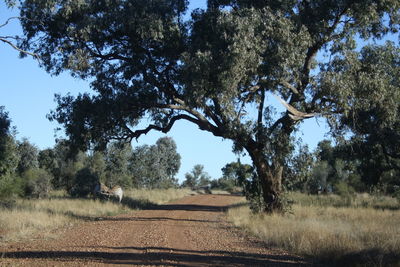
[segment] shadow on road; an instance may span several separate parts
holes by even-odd
[[[108,264],[114,264],[163,266],[167,265],[180,266],[223,266],[227,265],[244,266],[305,266],[299,263],[299,258],[283,255],[265,255],[245,253],[240,252],[236,253],[224,251],[212,251],[181,250],[162,247],[96,247],[95,250],[106,249],[112,252],[86,251],[19,251],[3,253],[0,252],[0,257],[4,258],[25,259],[38,259],[60,261],[80,260]],[[131,251],[133,252],[118,252],[118,250]]]

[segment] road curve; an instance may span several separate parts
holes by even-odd
[[[246,236],[226,221],[224,211],[231,205],[238,202],[239,197],[227,195],[194,195],[179,200],[166,205],[162,205],[146,210],[85,222],[65,231],[58,240],[43,240],[34,242],[13,244],[6,247],[0,247],[0,266],[116,266],[120,265],[147,266],[295,266],[307,265],[301,258],[289,255],[285,252],[267,248],[255,238]]]

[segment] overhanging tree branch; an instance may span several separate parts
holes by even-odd
[[[14,49],[24,54],[30,55],[31,56],[38,60],[40,60],[40,58],[38,54],[29,52],[29,51],[24,50],[18,47],[10,41],[4,37],[0,37],[0,41],[1,41],[8,44],[9,45]]]

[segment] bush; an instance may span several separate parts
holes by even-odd
[[[70,195],[74,197],[86,197],[91,193],[98,182],[99,181],[99,177],[88,168],[83,168],[77,172],[75,176],[74,181],[72,188],[69,192]]]
[[[24,184],[24,196],[27,197],[39,198],[48,197],[49,194],[52,187],[51,183],[52,179],[52,175],[43,169],[38,168],[36,169],[30,169],[24,172],[21,176],[22,180]]]
[[[349,197],[354,195],[355,193],[355,191],[353,187],[348,184],[344,181],[339,181],[341,182],[336,183],[334,187],[335,193],[343,197]]]
[[[1,200],[8,199],[14,196],[22,195],[23,193],[23,187],[20,179],[17,178],[10,175],[3,175],[5,176],[0,176],[0,198]]]

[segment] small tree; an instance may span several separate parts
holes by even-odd
[[[127,188],[132,186],[132,180],[129,175],[128,168],[129,159],[132,153],[132,149],[130,144],[118,142],[111,142],[107,148],[106,153],[106,165],[105,182],[108,186],[112,187],[118,185]]]
[[[28,197],[39,198],[47,197],[52,188],[51,179],[52,181],[52,175],[47,172],[46,170],[37,168],[35,169],[29,169],[20,175],[24,185],[24,196]]]
[[[71,156],[69,145],[67,140],[58,140],[53,150],[54,153],[55,165],[52,171],[54,179],[53,180],[53,184],[54,188],[59,189],[65,189],[68,191],[70,191],[74,183],[75,176],[77,172],[81,169],[85,167],[87,160],[86,154],[82,152],[78,152],[75,156]]]
[[[205,186],[211,183],[211,178],[208,173],[204,171],[204,166],[200,164],[196,164],[193,168],[190,173],[186,173],[185,176],[185,180],[182,185],[186,187],[195,188],[199,186]]]
[[[163,137],[158,139],[155,145],[150,146],[146,145],[140,146],[135,148],[132,154],[129,167],[130,171],[135,178],[133,179],[138,187],[154,188],[162,188],[177,187],[177,180],[174,176],[178,173],[180,166],[180,161],[181,157],[177,151],[176,142],[170,137]]]
[[[30,169],[35,169],[39,167],[39,163],[38,158],[39,151],[37,147],[30,143],[28,139],[24,138],[22,141],[18,142],[17,148],[19,156],[19,162],[17,168],[17,172],[20,174]]]
[[[80,170],[76,173],[73,185],[70,191],[70,195],[76,197],[86,197],[90,194],[94,192],[93,191],[96,185],[99,181],[99,177],[89,168],[88,169],[87,167]]]
[[[15,171],[18,164],[18,160],[19,160],[18,156],[17,145],[14,137],[12,133],[11,125],[11,121],[8,116],[8,112],[6,112],[4,106],[0,106],[0,178],[5,175],[9,175]]]
[[[223,176],[219,179],[218,180],[218,185],[221,189],[229,191],[233,190],[235,186],[240,186],[244,184],[251,176],[252,171],[252,167],[250,165],[246,164],[241,164],[240,161],[236,161],[238,162],[232,162],[227,164],[221,169]]]

